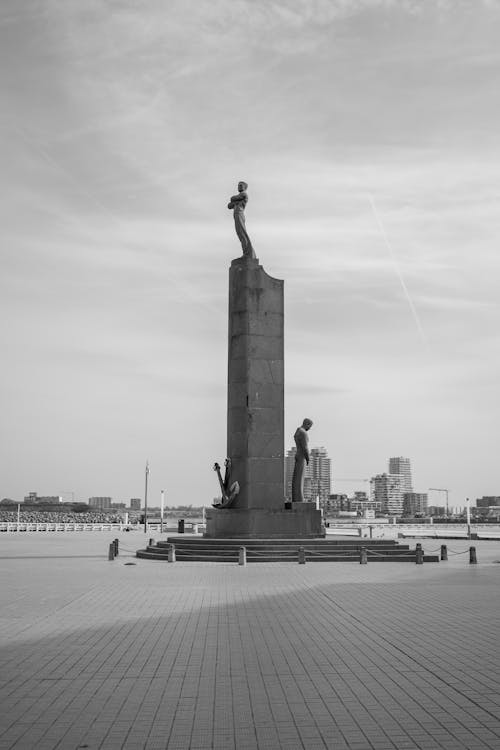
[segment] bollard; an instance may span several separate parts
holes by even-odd
[[[113,542],[112,541],[109,545],[108,558],[108,560],[114,560],[115,554],[115,546]]]
[[[442,546],[441,544],[441,551],[440,558],[443,562],[443,560],[448,560],[447,550],[447,546],[443,544]]]
[[[244,546],[239,548],[239,559],[238,564],[241,566],[246,566],[246,549]]]
[[[471,546],[469,550],[469,563],[472,564],[477,564],[476,547],[472,546]]]
[[[149,541],[149,546],[153,546],[155,545],[155,541],[154,538],[150,538]]]
[[[172,562],[172,563],[176,562],[175,548],[175,544],[170,544],[170,546],[168,549],[168,562]]]
[[[360,552],[359,563],[362,564],[367,564],[367,550],[364,546],[360,548]]]
[[[418,565],[422,565],[424,561],[424,552],[422,548],[421,544],[417,544],[416,547],[416,564]]]
[[[301,564],[305,564],[306,560],[305,559],[305,553],[304,546],[303,548],[302,546],[298,548],[298,563]]]
[[[185,523],[184,519],[179,519],[178,522],[178,533],[180,534],[185,532]]]
[[[422,544],[420,543],[416,543],[416,552],[420,550],[422,550]]]
[[[118,556],[119,552],[119,542],[118,538],[115,538],[113,542],[114,546],[114,550],[115,556]]]

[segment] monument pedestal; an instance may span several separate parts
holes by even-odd
[[[260,509],[206,509],[207,530],[204,536],[208,538],[227,538],[292,539],[325,537],[325,531],[322,523],[321,512],[315,508],[314,503],[292,503],[292,510]]]

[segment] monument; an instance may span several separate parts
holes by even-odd
[[[285,507],[284,486],[284,282],[268,275],[260,264],[246,229],[244,210],[248,202],[247,183],[240,181],[237,194],[231,197],[227,207],[233,210],[235,229],[242,248],[242,255],[232,261],[229,274],[227,434],[227,454],[224,480],[221,475],[219,464],[215,464],[223,499],[206,513],[206,538],[308,538],[325,536],[320,513],[313,503],[303,502],[303,495],[295,497],[291,507]],[[298,487],[304,480],[298,475]]]

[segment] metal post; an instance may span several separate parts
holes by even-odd
[[[147,546],[153,546],[155,545],[155,541],[154,538],[150,538],[149,541],[149,545]]]
[[[471,537],[471,531],[470,510],[470,499],[466,497],[466,501],[467,505],[466,507],[467,523],[467,534],[469,540]]]
[[[113,543],[114,545],[114,550],[115,556],[118,556],[119,552],[119,539],[117,538],[115,538]]]
[[[367,550],[365,547],[361,547],[360,550],[360,558],[359,560],[360,564],[367,564]]]
[[[239,548],[239,565],[241,566],[245,566],[246,564],[246,548],[243,546]]]
[[[424,551],[423,551],[421,543],[417,543],[416,546],[416,564],[418,565],[422,565],[424,561]]]
[[[112,541],[109,545],[108,556],[108,560],[110,561],[114,560],[115,554],[115,546],[113,542]]]
[[[471,546],[469,550],[469,563],[472,564],[477,564],[476,547]]]
[[[16,531],[19,532],[20,516],[20,503],[18,503],[17,512],[17,526]]]
[[[447,547],[446,545],[441,545],[441,550],[440,559],[445,561],[448,560]]]
[[[168,562],[172,562],[172,563],[176,562],[175,545],[171,543],[168,549]]]
[[[147,505],[148,487],[149,466],[149,462],[147,460],[146,464],[145,475],[145,493],[144,516],[144,533],[147,533],[148,528],[147,519],[147,515],[148,509]]]
[[[163,529],[164,511],[164,491],[162,488],[161,493],[160,516],[160,533],[163,533]]]
[[[305,551],[303,546],[298,547],[298,563],[301,564],[305,564],[306,560],[305,559]]]

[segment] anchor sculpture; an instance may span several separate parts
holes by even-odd
[[[221,466],[216,462],[213,468],[217,473],[222,495],[222,502],[218,503],[213,503],[213,508],[225,508],[230,507],[240,490],[239,482],[235,481],[231,484],[231,475],[232,463],[230,458],[226,458],[224,463],[225,467],[225,475],[223,481],[221,474]]]

